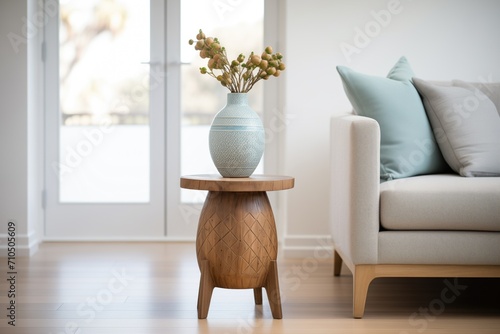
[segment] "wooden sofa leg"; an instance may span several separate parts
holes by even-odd
[[[342,260],[342,259],[339,253],[335,250],[334,251],[334,276],[338,276],[341,274]]]
[[[364,313],[367,295],[369,286],[371,282],[375,277],[374,272],[374,265],[357,265],[353,273],[353,318],[359,319],[363,317]]]

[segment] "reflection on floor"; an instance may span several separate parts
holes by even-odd
[[[306,258],[302,259],[278,259],[283,309],[283,320],[273,320],[267,300],[260,306],[254,306],[252,290],[215,289],[207,320],[198,320],[196,311],[199,275],[194,243],[44,243],[31,259],[18,259],[15,302],[16,306],[16,327],[9,326],[6,315],[0,322],[0,333],[81,333],[121,333],[224,333],[385,333],[500,333],[500,281],[496,279],[378,279],[373,282],[368,294],[365,317],[359,320],[352,319],[352,276],[345,267],[341,277],[334,277],[331,259]],[[0,308],[7,309],[9,284],[4,278],[0,284]],[[4,275],[8,271],[3,264]]]

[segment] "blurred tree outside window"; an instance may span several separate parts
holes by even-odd
[[[60,1],[60,105],[63,125],[97,125],[104,119],[113,124],[148,124],[149,96],[149,67],[140,63],[149,59],[149,24],[144,24],[149,22],[149,1],[127,0],[88,0],[84,1]]]

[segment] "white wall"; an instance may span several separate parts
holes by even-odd
[[[335,65],[344,64],[364,73],[384,76],[401,55],[406,55],[417,76],[425,79],[446,80],[450,79],[477,80],[485,78],[500,82],[500,40],[496,37],[500,28],[500,0],[467,0],[355,0],[281,0],[284,5],[283,39],[280,43],[288,67],[283,77],[285,111],[288,117],[288,127],[285,132],[280,173],[296,176],[296,187],[286,192],[284,198],[286,222],[283,239],[285,255],[308,255],[330,234],[328,225],[329,199],[329,122],[332,115],[348,111],[350,107],[335,69]],[[28,39],[34,48],[30,49],[24,44],[19,45],[19,51],[15,52],[7,37],[10,32],[23,36],[23,18],[32,17],[35,0],[22,1],[0,0],[0,155],[2,159],[0,166],[0,238],[5,232],[5,226],[9,219],[16,219],[18,226],[19,246],[33,250],[42,231],[41,224],[40,191],[42,182],[40,165],[41,118],[42,111],[34,81],[28,81],[28,70],[36,79],[36,60],[40,53],[35,39]],[[396,12],[363,46],[356,38],[357,29],[364,30],[368,26],[377,27],[372,12],[378,13],[389,8]],[[341,50],[342,43],[347,43],[359,48],[359,54],[353,54],[348,60]],[[1,237],[0,250],[6,245]]]
[[[37,72],[36,59],[38,52],[32,50],[28,51],[28,44],[32,43],[35,39],[24,38],[30,33],[26,28],[24,18],[30,17],[34,10],[34,1],[11,1],[1,0],[0,5],[0,143],[1,160],[0,167],[0,246],[1,256],[5,256],[7,223],[12,220],[16,222],[16,241],[17,255],[23,255],[30,254],[36,251],[38,238],[36,231],[41,218],[40,197],[37,193],[39,178],[39,168],[37,152],[35,148],[39,139],[37,115],[41,110],[36,101],[38,95],[33,83],[28,82],[28,71]]]
[[[286,135],[284,173],[296,176],[296,187],[287,194],[287,224],[284,245],[285,254],[289,256],[307,255],[322,244],[319,240],[330,235],[328,222],[329,204],[329,122],[332,115],[350,111],[350,106],[335,68],[338,65],[345,65],[363,73],[384,76],[403,54],[407,57],[417,76],[423,79],[443,80],[458,79],[476,81],[486,78],[500,82],[500,40],[497,35],[500,30],[500,1],[494,0],[469,1],[465,0],[354,0],[286,0],[286,49],[284,53],[287,65],[286,77],[286,111],[291,120]],[[357,48],[356,53],[342,52],[341,47],[349,44]],[[363,31],[371,27],[371,38],[363,40],[358,31]],[[377,23],[372,11],[378,14],[381,23]],[[389,9],[393,12],[390,17],[381,13],[390,13]]]
[[[0,101],[1,105],[0,114],[0,124],[2,129],[0,133],[0,150],[2,158],[1,168],[0,207],[0,225],[2,229],[0,233],[5,233],[7,224],[10,219],[15,219],[21,224],[19,233],[25,233],[27,217],[26,205],[27,201],[27,182],[26,175],[27,157],[26,153],[27,141],[26,131],[27,117],[27,101],[26,97],[27,87],[27,48],[22,44],[18,53],[14,52],[9,41],[6,37],[17,24],[17,20],[26,13],[26,2],[1,1],[0,6],[0,54],[1,63],[0,70]],[[2,245],[6,244],[2,237]]]

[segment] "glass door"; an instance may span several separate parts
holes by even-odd
[[[166,234],[164,209],[165,203],[165,34],[164,1],[109,0],[61,1],[59,3],[59,15],[47,24],[45,43],[46,57],[45,79],[46,99],[46,223],[45,234],[47,238],[78,239],[127,239],[161,237]]]
[[[264,49],[264,0],[230,2],[226,3],[200,0],[183,0],[181,4],[181,36],[183,43],[181,49],[182,68],[181,77],[181,175],[198,174],[218,174],[217,170],[211,160],[208,147],[208,136],[210,125],[216,113],[224,107],[229,90],[212,78],[200,74],[199,67],[207,67],[207,59],[202,59],[197,51],[186,42],[190,39],[194,39],[199,29],[203,29],[207,36],[217,37],[226,49],[230,60],[237,58],[239,54],[249,55],[252,51],[260,54]],[[264,85],[260,82],[248,94],[250,106],[263,118]],[[181,194],[181,201],[185,203],[196,203],[203,202],[206,193],[182,189]],[[264,156],[254,174],[263,174]],[[191,8],[198,8],[194,12]]]
[[[59,0],[59,14],[49,20],[45,30],[45,110],[46,145],[45,240],[194,240],[199,214],[206,194],[200,192],[180,190],[179,177],[186,174],[216,173],[208,151],[208,129],[213,116],[225,105],[227,90],[210,78],[201,76],[198,67],[206,65],[188,42],[201,27],[207,33],[218,37],[230,51],[230,57],[236,57],[238,53],[261,52],[266,44],[277,45],[278,2],[253,1],[155,0],[148,1],[126,0],[95,0],[81,1]],[[261,114],[266,128],[273,130],[275,111],[281,110],[276,102],[276,81],[254,86],[250,94],[251,107]],[[255,173],[275,172],[278,142],[276,133],[266,137],[265,158]],[[46,1],[47,5],[53,6],[54,1]]]
[[[167,228],[169,236],[179,240],[194,240],[199,216],[206,194],[202,191],[179,189],[179,175],[218,173],[210,157],[208,145],[208,132],[213,117],[226,104],[226,95],[229,91],[212,78],[200,75],[199,68],[206,65],[206,59],[201,59],[198,52],[188,43],[202,28],[207,35],[218,37],[223,45],[227,48],[229,57],[236,58],[239,53],[261,52],[264,48],[264,12],[272,8],[268,18],[271,22],[277,15],[276,2],[260,0],[244,1],[224,1],[184,0],[180,1],[167,1],[167,12],[179,14],[166,20],[169,45],[166,51],[169,67],[168,73],[167,110],[179,110],[179,113],[167,113],[167,125],[176,125],[167,134]],[[256,85],[249,94],[251,106],[264,117],[264,85]],[[275,27],[269,27],[265,34],[275,36],[269,32],[275,32]],[[262,173],[264,164],[262,161],[255,173]],[[169,182],[174,184],[176,188],[168,186]],[[271,44],[276,45],[274,38]],[[275,106],[271,104],[270,110]]]

